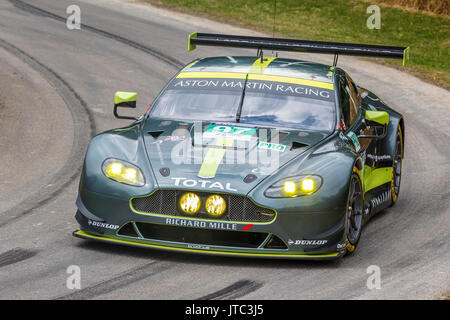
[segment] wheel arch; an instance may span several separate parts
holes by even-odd
[[[382,107],[378,107],[379,110],[388,112],[389,116],[389,123],[387,129],[387,135],[382,141],[380,147],[381,147],[380,151],[380,155],[390,155],[393,160],[395,150],[396,138],[398,129],[399,127],[401,131],[402,145],[402,159],[404,155],[404,145],[405,125],[403,117],[401,114],[386,106]]]

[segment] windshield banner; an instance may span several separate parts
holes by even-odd
[[[334,101],[334,97],[333,90],[322,88],[296,84],[279,82],[255,80],[248,80],[246,84],[246,93],[253,92],[258,92],[275,95],[285,95],[303,97],[320,100],[329,101]],[[236,91],[242,91],[245,83],[245,79],[223,79],[201,78],[194,79],[176,78],[169,84],[168,90],[213,90]]]

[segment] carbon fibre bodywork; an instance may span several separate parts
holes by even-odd
[[[285,147],[282,152],[277,152],[278,166],[270,169],[248,163],[227,165],[219,161],[217,170],[212,178],[205,178],[198,174],[205,160],[205,153],[196,154],[195,128],[204,134],[215,122],[204,120],[199,124],[194,120],[154,117],[151,110],[128,127],[106,131],[93,138],[87,150],[80,182],[76,218],[81,228],[73,233],[78,237],[160,249],[241,256],[319,259],[334,259],[346,254],[347,208],[351,177],[355,172],[361,181],[364,195],[363,225],[375,213],[392,204],[392,176],[398,131],[402,136],[402,153],[404,137],[404,125],[402,116],[390,108],[371,92],[362,88],[355,88],[358,105],[347,126],[341,126],[345,114],[342,109],[340,79],[347,77],[349,84],[354,84],[342,69],[309,62],[280,58],[272,59],[264,65],[263,59],[252,57],[215,57],[195,60],[182,69],[162,92],[184,77],[191,79],[250,79],[255,82],[288,83],[304,88],[320,88],[331,93],[336,106],[332,130],[278,127],[276,143]],[[194,216],[183,214],[178,207],[179,196],[187,191],[199,194],[202,199],[214,194],[224,196],[227,204],[227,213],[218,219],[200,213]],[[264,192],[282,178],[312,174],[319,176],[323,182],[319,189],[312,194],[298,197],[272,198]],[[105,176],[102,167],[105,160],[110,158],[119,159],[139,167],[146,183],[140,187],[119,183]],[[363,120],[367,110],[385,111],[390,115],[386,136],[382,139],[361,138],[357,145],[349,137],[348,133],[362,134],[369,129]],[[177,163],[174,150],[178,146],[191,147],[194,151],[188,157],[189,162]],[[252,126],[256,138],[265,129],[269,131],[274,128],[266,124]],[[233,148],[224,147],[224,158]],[[247,156],[252,148],[243,148],[242,152]]]

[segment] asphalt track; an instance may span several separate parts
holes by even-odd
[[[348,71],[357,83],[372,90],[406,117],[406,151],[400,197],[396,206],[377,215],[365,228],[355,256],[332,262],[317,262],[219,257],[158,251],[102,244],[74,238],[71,233],[77,226],[74,217],[80,167],[89,138],[103,130],[126,125],[127,121],[113,119],[112,110],[113,93],[118,90],[138,92],[138,114],[144,113],[146,107],[180,66],[199,56],[246,54],[255,52],[220,48],[200,48],[190,54],[186,50],[187,35],[193,31],[250,34],[245,30],[162,10],[114,0],[87,1],[15,0],[0,0],[0,299],[321,299],[437,299],[450,290],[450,208],[450,150],[449,146],[450,128],[449,92],[395,69],[354,58],[340,58],[339,65]],[[82,13],[81,30],[67,30],[65,22],[67,5],[78,4]],[[81,290],[70,290],[66,287],[67,269],[71,264],[81,267]],[[378,265],[381,271],[381,289],[369,290],[366,285],[369,265]],[[298,57],[331,63],[333,57],[297,54]]]

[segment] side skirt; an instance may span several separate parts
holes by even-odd
[[[365,194],[364,201],[364,215],[366,221],[374,215],[379,212],[389,207],[391,203],[392,198],[392,194],[391,183],[389,182],[373,189],[369,191]]]

